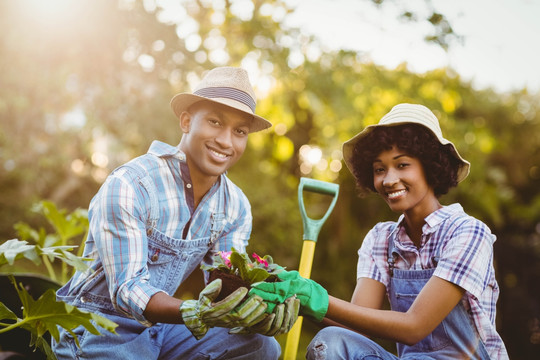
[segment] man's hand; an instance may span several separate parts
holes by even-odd
[[[300,313],[312,317],[318,321],[322,320],[328,309],[329,300],[327,291],[320,285],[312,280],[301,277],[297,271],[282,271],[277,276],[282,281],[274,282],[261,282],[253,285],[249,293],[252,295],[257,295],[264,299],[268,306],[267,312],[271,312],[276,305],[283,303],[285,299],[289,298],[294,295],[301,301]]]
[[[264,319],[258,323],[250,327],[242,327],[231,329],[228,333],[241,334],[248,334],[257,333],[269,336],[275,336],[289,332],[292,327],[297,320],[300,307],[300,300],[294,296],[285,300],[284,303],[276,305],[272,313],[270,314],[266,314]]]
[[[243,287],[239,288],[224,299],[215,303],[213,302],[216,298],[221,290],[221,279],[216,279],[203,289],[199,296],[199,300],[187,300],[183,302],[179,309],[185,324],[195,337],[199,340],[206,334],[209,328],[217,326],[231,328],[242,326],[248,327],[257,323],[263,319],[265,315],[265,311],[267,306],[260,297],[255,295],[250,297],[242,303],[243,299],[249,290]]]

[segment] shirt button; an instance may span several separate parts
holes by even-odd
[[[151,260],[155,262],[156,261],[158,260],[159,256],[157,253],[155,254],[151,257]]]
[[[148,228],[146,232],[148,236],[152,234],[153,231],[152,228]]]
[[[188,183],[186,186],[188,189],[191,189],[192,185]]]
[[[82,296],[80,300],[82,303],[86,303],[87,299],[83,296],[83,298]]]

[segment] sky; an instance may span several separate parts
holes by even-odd
[[[307,34],[315,35],[325,45],[332,49],[346,49],[360,51],[376,63],[392,69],[405,61],[411,71],[422,73],[439,67],[450,67],[459,73],[462,79],[471,82],[474,87],[480,89],[489,87],[500,92],[520,90],[526,87],[531,92],[540,92],[540,0],[430,0],[387,1],[383,9],[376,9],[369,0],[287,0],[296,10],[287,21],[288,25],[298,27]],[[431,31],[428,23],[403,23],[398,20],[402,5],[407,10],[413,9],[428,14],[427,4],[431,4],[435,10],[445,15],[456,33],[462,36],[463,41],[452,45],[448,51],[443,50],[439,45],[425,43],[422,38]]]

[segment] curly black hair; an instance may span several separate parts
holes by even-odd
[[[441,144],[433,133],[424,126],[416,124],[404,124],[387,127],[376,127],[354,146],[352,154],[352,172],[361,191],[366,192],[370,190],[375,192],[373,177],[373,161],[381,152],[389,150],[394,146],[414,157],[419,159],[423,167],[427,182],[433,189],[436,197],[446,194],[450,188],[457,185],[458,170],[462,164],[455,154],[453,147],[449,144],[445,145]]]

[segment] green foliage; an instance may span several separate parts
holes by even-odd
[[[14,226],[17,231],[19,238],[23,240],[31,240],[38,245],[40,255],[48,271],[49,277],[55,281],[58,279],[56,272],[52,265],[56,253],[61,252],[63,256],[61,260],[60,282],[63,283],[67,282],[69,275],[69,267],[79,270],[85,270],[86,266],[80,256],[82,255],[82,247],[79,247],[79,251],[77,255],[70,252],[74,247],[69,243],[74,239],[79,239],[80,234],[84,234],[82,238],[85,239],[88,231],[88,219],[86,210],[78,209],[67,215],[65,210],[58,210],[55,204],[49,201],[42,201],[33,206],[33,211],[44,216],[53,229],[54,233],[46,233],[46,231],[42,226],[37,230],[32,228],[27,224],[23,222],[19,222]]]
[[[30,346],[40,349],[49,359],[57,359],[44,336],[49,332],[54,339],[59,340],[58,325],[72,333],[78,343],[77,339],[72,330],[81,325],[94,334],[100,334],[98,327],[108,331],[115,332],[116,324],[105,318],[95,314],[82,311],[66,303],[56,301],[56,292],[50,288],[35,301],[26,290],[23,284],[17,284],[13,275],[9,276],[16,290],[22,306],[22,319],[0,301],[0,334],[19,328],[26,330],[31,334]],[[54,204],[44,201],[37,208],[42,211],[55,230],[54,234],[47,235],[44,229],[36,230],[21,222],[17,224],[18,231],[22,235],[34,240],[37,245],[32,245],[24,240],[10,239],[0,245],[0,265],[13,265],[17,260],[26,259],[31,261],[38,265],[44,262],[50,271],[51,278],[55,279],[54,271],[51,266],[54,260],[59,260],[64,264],[82,271],[87,269],[84,259],[72,253],[74,245],[66,245],[70,239],[87,231],[88,225],[88,220],[83,211],[78,211],[66,216],[64,211],[58,211]]]
[[[35,245],[30,245],[25,241],[19,241],[15,239],[7,241],[0,245],[0,266],[7,264],[13,265],[14,261],[19,259],[24,258],[31,260],[37,263],[39,262],[39,258],[38,251]]]
[[[286,18],[295,11],[280,0],[252,1],[250,6],[238,6],[238,0],[227,1],[220,7],[209,1],[180,0],[176,12],[164,11],[159,2],[94,0],[77,2],[64,17],[48,19],[28,0],[0,2],[0,54],[0,76],[2,83],[0,90],[0,181],[0,238],[13,239],[13,223],[28,217],[27,210],[39,199],[47,199],[68,210],[87,206],[107,174],[118,165],[145,152],[154,138],[176,144],[181,135],[168,103],[174,93],[190,90],[190,86],[206,70],[220,64],[248,67],[259,96],[256,112],[274,122],[273,130],[250,135],[248,149],[229,174],[251,200],[254,221],[251,245],[291,269],[297,268],[302,244],[302,226],[295,192],[301,175],[340,183],[340,196],[332,214],[323,227],[316,248],[312,277],[326,286],[330,293],[348,300],[355,286],[356,253],[366,232],[378,221],[397,218],[377,196],[357,197],[354,181],[341,161],[341,144],[367,125],[375,123],[397,102],[423,103],[438,114],[443,132],[472,164],[470,177],[442,198],[443,203],[460,202],[468,213],[486,222],[497,236],[495,259],[501,291],[498,320],[512,359],[526,358],[533,346],[531,333],[515,334],[538,319],[540,296],[534,285],[540,278],[540,237],[538,227],[540,206],[540,95],[524,90],[500,94],[489,89],[475,89],[451,69],[440,69],[422,74],[411,73],[405,63],[392,70],[372,64],[366,54],[349,51],[330,51],[297,29],[286,27]],[[427,3],[427,11],[403,8],[403,20],[432,25],[426,38],[445,47],[460,39],[445,18]],[[17,227],[28,241],[41,245],[63,246],[40,229],[41,219],[29,219],[29,228]],[[299,150],[307,144],[321,148],[323,161],[307,171]],[[371,0],[383,10],[390,0]],[[85,234],[64,240],[74,246]],[[52,266],[58,280],[68,273]],[[153,67],[143,67],[144,59],[151,60]],[[518,314],[510,308],[520,300]],[[526,254],[528,261],[512,260]],[[291,62],[293,57],[302,58],[303,62]],[[309,327],[302,335],[313,335]],[[66,237],[77,230],[65,230]],[[171,19],[172,12],[180,18]]]
[[[47,290],[37,301],[30,296],[22,284],[16,284],[15,280],[12,276],[11,279],[16,289],[22,304],[23,314],[23,318],[20,319],[0,301],[0,334],[19,327],[30,332],[32,336],[30,345],[40,349],[46,354],[48,359],[54,359],[56,358],[52,352],[48,343],[44,340],[44,336],[48,331],[58,342],[59,336],[58,325],[69,331],[79,344],[76,335],[71,331],[77,327],[82,325],[93,334],[99,335],[100,333],[96,326],[104,329],[108,331],[114,332],[117,325],[113,322],[105,318],[95,314],[82,311],[70,305],[63,302],[57,302],[55,291],[51,289]]]
[[[284,270],[284,268],[274,263],[272,257],[268,255],[261,257],[254,252],[252,255],[255,261],[252,261],[246,253],[240,253],[234,247],[232,250],[228,252],[220,251],[214,255],[212,264],[202,264],[200,269],[207,271],[214,271],[216,270],[231,274],[237,275],[243,280],[251,284],[258,282],[275,280],[280,272]]]
[[[25,241],[20,241],[16,239],[12,239],[7,241],[0,245],[0,266],[6,264],[13,265],[14,261],[23,258],[23,257],[32,261],[39,265],[41,257],[45,256],[49,259],[53,259],[57,258],[63,261],[71,261],[67,254],[69,254],[68,251],[74,248],[69,246],[43,247],[34,245],[30,245]],[[80,262],[81,268],[83,270],[87,268],[84,263]]]

